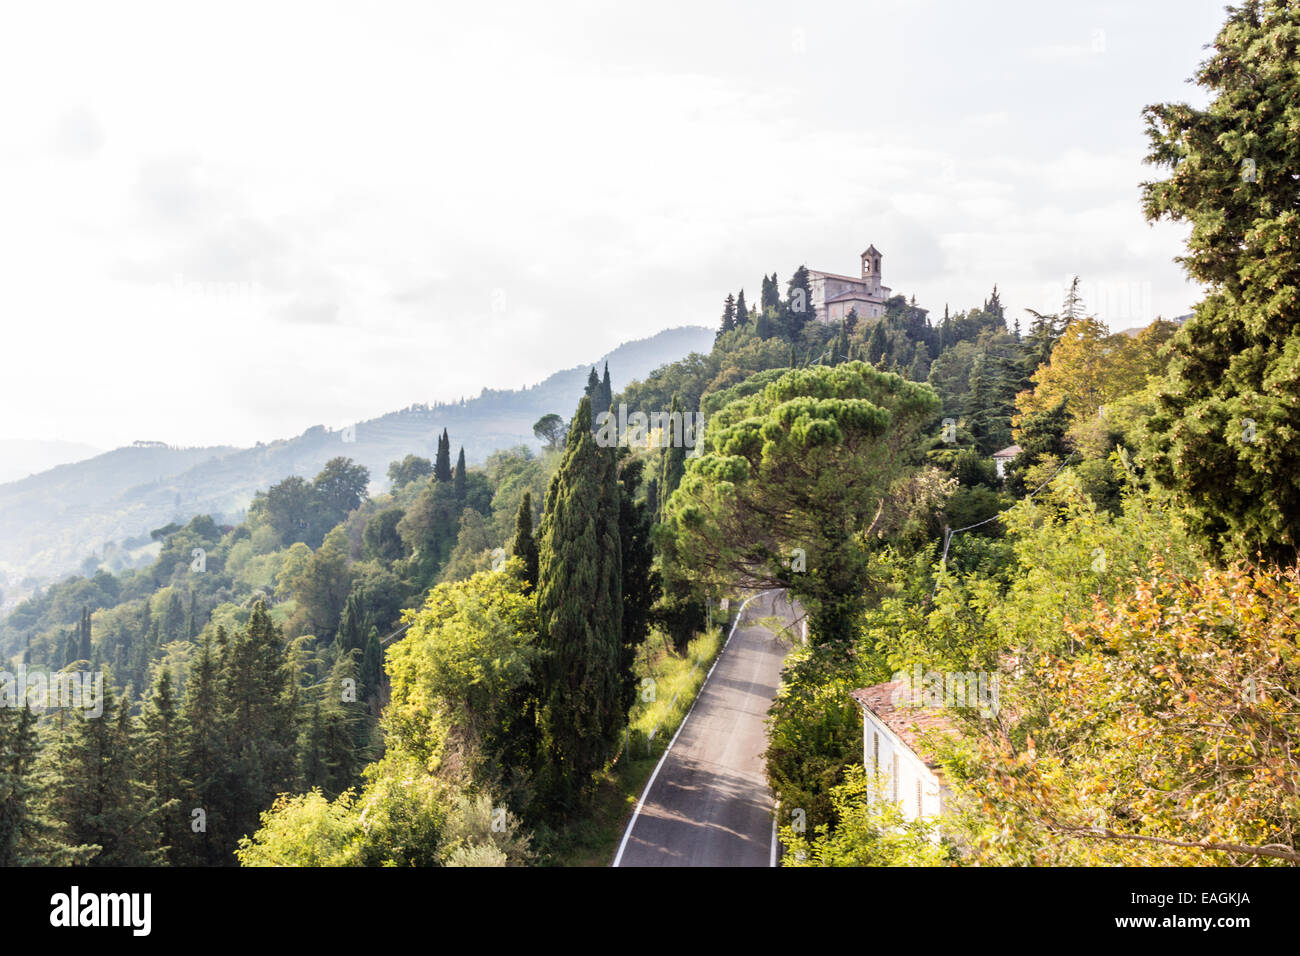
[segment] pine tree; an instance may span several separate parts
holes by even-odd
[[[539,540],[538,614],[543,654],[539,686],[543,756],[537,772],[549,814],[562,816],[578,808],[594,777],[612,755],[626,716],[621,707],[622,690],[620,678],[622,626],[621,549],[618,526],[620,493],[615,470],[614,448],[598,448],[591,431],[591,400],[584,397],[573,420],[560,466],[551,482]]]
[[[52,809],[64,827],[66,838],[73,844],[99,847],[90,862],[96,866],[138,866],[161,862],[158,807],[152,796],[134,776],[136,756],[128,706],[119,704],[109,679],[105,679],[102,690],[103,713],[96,717],[74,710],[55,748],[58,781]]]
[[[279,627],[273,623],[263,601],[256,602],[247,626],[232,636],[222,656],[220,694],[226,750],[225,782],[228,801],[221,808],[227,829],[223,832],[227,852],[233,849],[234,840],[257,829],[259,814],[292,783],[296,750],[294,695],[296,684],[284,653]],[[339,660],[351,660],[351,655],[344,655]]]
[[[523,566],[524,593],[532,593],[536,587],[538,576],[538,550],[533,534],[531,492],[524,491],[516,517],[515,532],[511,547],[511,554],[521,559]]]
[[[41,792],[35,774],[41,746],[36,732],[36,717],[25,702],[21,710],[0,704],[0,868],[36,864],[54,865],[55,860],[39,858],[33,854],[55,828],[40,815],[38,801]]]
[[[982,311],[995,316],[999,319],[1005,319],[1005,309],[1001,302],[998,290],[995,283],[990,297],[985,300]]]
[[[179,703],[173,690],[170,669],[165,666],[159,669],[152,696],[145,704],[141,719],[141,778],[157,802],[159,813],[160,844],[168,862],[177,863],[183,858],[183,846],[189,832],[181,806],[181,799],[189,786],[182,776],[183,754],[183,737]]]
[[[436,482],[449,482],[453,479],[450,460],[450,451],[449,438],[446,428],[440,437],[435,462],[434,475]]]
[[[749,321],[749,313],[743,289],[738,294],[736,301],[735,312],[735,327],[739,328],[745,326]]]
[[[715,336],[715,342],[719,341],[726,333],[733,331],[736,327],[736,304],[735,297],[729,293],[724,302],[724,309],[719,328]]]

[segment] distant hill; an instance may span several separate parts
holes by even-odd
[[[481,464],[492,451],[522,444],[538,448],[531,426],[545,413],[555,412],[567,420],[575,410],[593,364],[599,372],[608,360],[614,392],[660,366],[712,347],[713,331],[702,327],[680,327],[622,345],[597,360],[562,371],[525,390],[484,390],[477,398],[441,405],[414,405],[339,431],[316,425],[296,437],[242,449],[226,447],[202,448],[126,447],[0,486],[0,575],[0,589],[15,597],[17,583],[29,576],[44,582],[78,570],[91,555],[104,557],[106,544],[114,546],[119,554],[146,542],[149,530],[199,514],[211,514],[219,523],[240,518],[255,492],[292,475],[312,478],[330,458],[343,454],[370,469],[373,491],[385,487],[388,463],[410,454],[434,457],[437,437],[445,427],[450,433],[453,455],[463,444],[469,465]]]
[[[14,439],[0,439],[0,483],[8,482],[45,471],[62,464],[84,460],[101,453],[103,449],[76,442]]]

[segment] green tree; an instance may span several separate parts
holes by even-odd
[[[402,460],[392,462],[386,472],[394,491],[411,482],[427,478],[433,474],[433,463],[426,459],[409,453]]]
[[[533,521],[531,492],[525,491],[521,500],[516,519],[515,532],[510,552],[522,562],[523,588],[525,594],[533,593],[538,580],[538,549],[533,533]]]
[[[1195,80],[1212,98],[1204,110],[1181,103],[1149,106],[1144,112],[1151,149],[1147,161],[1171,171],[1170,177],[1143,185],[1146,218],[1191,223],[1186,255],[1179,260],[1193,278],[1210,290],[1174,339],[1174,358],[1157,397],[1158,413],[1149,425],[1153,438],[1147,459],[1152,476],[1171,490],[1193,518],[1199,532],[1225,553],[1265,556],[1286,563],[1294,562],[1300,542],[1300,442],[1294,412],[1300,400],[1300,261],[1300,212],[1296,207],[1295,171],[1300,160],[1300,138],[1295,135],[1294,105],[1300,93],[1300,78],[1292,67],[1300,52],[1300,8],[1277,0],[1247,0],[1232,8]]]
[[[591,400],[583,399],[571,425],[564,456],[550,486],[539,538],[539,579],[537,605],[543,652],[540,684],[543,761],[539,771],[541,791],[546,794],[549,813],[560,817],[578,808],[595,775],[612,755],[627,715],[621,706],[622,575],[619,530],[619,494],[613,449],[597,447],[591,428]]]
[[[158,803],[161,847],[170,863],[181,862],[183,851],[182,845],[189,833],[186,817],[181,809],[181,798],[189,786],[182,774],[182,749],[184,736],[181,724],[180,703],[173,688],[171,669],[167,666],[160,666],[151,697],[145,702],[141,719],[140,763],[141,779],[152,792]]]
[[[466,493],[466,463],[463,445],[459,451],[457,462],[453,478],[453,489],[457,500],[462,503],[465,501]]]
[[[939,400],[929,388],[855,362],[833,367],[815,367],[790,371],[754,395],[735,401],[713,415],[701,455],[688,461],[685,477],[667,508],[666,522],[682,563],[700,578],[721,587],[740,585],[787,587],[804,601],[810,615],[811,635],[820,642],[846,646],[862,606],[868,556],[876,540],[937,505],[943,486],[916,474],[921,434],[939,411]]]
[[[553,450],[557,449],[564,438],[565,430],[563,419],[558,414],[548,413],[540,418],[533,426],[533,433],[540,441],[544,441],[548,449]]]
[[[437,482],[446,483],[452,481],[452,474],[450,458],[450,448],[448,432],[445,428],[439,439],[437,452],[435,458],[434,477]]]
[[[678,486],[685,471],[686,451],[683,442],[674,442],[672,434],[661,437],[661,442],[667,443],[662,452],[662,459],[658,487],[659,500],[661,509],[665,507],[672,494]],[[670,412],[670,421],[682,413],[677,397],[673,396]]]

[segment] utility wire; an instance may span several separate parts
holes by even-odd
[[[946,562],[952,537],[956,535],[979,527],[1002,517],[1016,506],[1012,504],[1011,508],[998,512],[988,518],[962,528],[954,529],[945,528],[943,552],[940,564],[940,572],[936,576],[934,586],[932,590],[931,602],[937,592],[937,588],[940,578],[946,569]],[[1072,451],[1052,475],[1047,478],[1040,486],[1016,504],[1031,500],[1041,492],[1070,462],[1077,453]]]

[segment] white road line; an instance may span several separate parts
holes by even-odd
[[[619,866],[633,828],[643,808],[646,798],[652,787],[658,774],[677,739],[704,693],[707,683],[735,633],[742,619],[746,607],[753,599],[769,592],[762,591],[747,598],[741,605],[728,637],[700,687],[695,699],[654,770],[641,795],[632,817],[627,827],[612,867]]]

